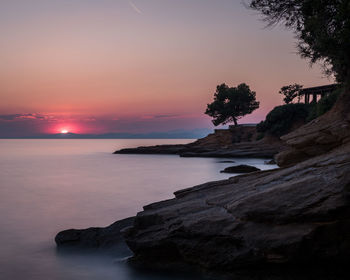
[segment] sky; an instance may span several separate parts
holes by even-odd
[[[261,121],[274,106],[282,104],[278,91],[282,86],[294,83],[302,84],[307,87],[332,83],[330,79],[325,78],[317,65],[310,68],[308,61],[301,59],[296,52],[294,35],[283,27],[266,28],[258,14],[244,6],[241,0],[0,0],[0,98],[0,137],[14,137],[60,133],[63,129],[73,133],[94,134],[117,132],[142,133],[165,131],[214,128],[209,117],[203,114],[207,104],[211,102],[217,85],[223,83],[233,86],[245,82],[255,91],[261,107],[252,114],[242,119],[240,123],[255,123]]]

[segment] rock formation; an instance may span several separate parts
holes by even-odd
[[[174,199],[152,204],[144,207],[144,211],[137,214],[134,225],[124,233],[128,245],[134,253],[134,259],[143,262],[150,260],[165,261],[169,258],[194,264],[211,269],[228,270],[244,267],[272,265],[319,264],[347,263],[350,253],[350,141],[349,113],[346,107],[338,102],[335,108],[327,114],[311,123],[283,137],[292,148],[281,153],[276,157],[279,164],[289,167],[233,177],[227,180],[208,183],[176,192]],[[294,167],[292,162],[298,162]]]
[[[308,160],[292,167],[276,170],[257,172],[252,174],[233,177],[227,180],[212,182],[176,192],[173,199],[152,204],[144,207],[144,211],[137,214],[133,226],[125,231],[126,242],[135,255],[133,259],[144,262],[154,261],[159,262],[179,260],[212,269],[229,270],[239,267],[266,264],[285,264],[345,261],[350,257],[350,214],[349,210],[350,186],[350,145],[346,145],[331,152]]]
[[[235,165],[237,166],[232,166],[228,167],[221,171],[221,173],[249,173],[253,172],[260,171],[260,169],[253,166],[245,165]]]
[[[265,158],[271,158],[285,148],[284,144],[279,140],[275,138],[269,137],[256,141],[256,137],[255,126],[238,126],[236,127],[230,127],[230,129],[219,129],[205,137],[189,144],[179,145],[162,145],[124,149],[115,152],[115,154],[177,154],[183,157],[221,157],[225,158],[230,157],[242,157]]]
[[[350,142],[350,112],[347,105],[350,104],[350,97],[346,95],[343,95],[333,108],[333,109],[324,115],[318,118],[288,134],[281,137],[281,138],[286,144],[290,148],[279,153],[276,157],[277,164],[280,166],[286,166],[298,163],[304,160],[327,152],[335,148]]]

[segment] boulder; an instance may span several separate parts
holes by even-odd
[[[219,172],[224,173],[249,173],[253,172],[260,171],[260,169],[253,166],[245,165],[235,165],[237,166],[232,166],[228,167],[221,171]]]

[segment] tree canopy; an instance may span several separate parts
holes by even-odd
[[[267,22],[271,25],[278,23],[282,23],[296,33],[298,40],[298,49],[302,57],[310,59],[311,63],[319,61],[323,63],[326,74],[334,73],[339,83],[350,83],[350,0],[250,0],[250,7],[261,12]]]
[[[214,94],[214,100],[212,103],[208,104],[205,113],[213,118],[212,122],[216,126],[220,124],[225,124],[233,121],[236,126],[237,124],[237,120],[242,117],[246,115],[251,113],[259,107],[259,103],[256,99],[256,93],[253,91],[251,91],[248,85],[243,83],[235,87],[230,87],[225,84],[218,85]]]
[[[283,86],[279,92],[279,94],[285,95],[283,99],[286,105],[287,104],[292,103],[295,98],[299,99],[298,100],[298,103],[300,103],[300,99],[301,97],[300,93],[303,87],[302,85],[298,84],[291,84],[293,85]]]

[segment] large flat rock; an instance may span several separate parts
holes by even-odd
[[[129,247],[134,253],[134,260],[147,263],[175,261],[190,263],[206,268],[224,270],[270,264],[300,264],[346,262],[350,256],[350,218],[349,205],[350,183],[350,145],[345,145],[326,154],[308,160],[291,167],[275,170],[257,172],[216,182],[212,182],[176,192],[175,198],[145,206],[143,211],[137,214],[133,226],[124,231],[124,236]]]

